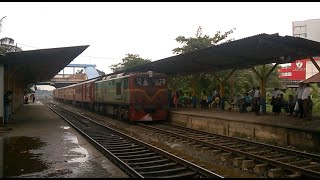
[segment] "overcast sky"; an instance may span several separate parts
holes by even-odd
[[[240,39],[262,33],[286,35],[292,35],[292,22],[303,20],[320,18],[319,12],[320,2],[290,2],[286,3],[272,2],[181,2],[151,2],[147,3],[141,2],[130,3],[126,2],[78,2],[72,3],[60,2],[44,3],[34,2],[0,2],[0,17],[7,16],[3,23],[2,31],[0,37],[11,37],[24,50],[29,50],[84,45],[91,45],[71,63],[90,64],[96,64],[98,69],[111,74],[110,64],[120,63],[127,53],[138,54],[143,58],[157,60],[173,56],[172,49],[181,46],[175,41],[176,37],[182,35],[186,37],[194,36],[198,27],[202,26],[203,33],[212,36],[218,31],[224,32],[236,27],[236,31],[229,38]]]

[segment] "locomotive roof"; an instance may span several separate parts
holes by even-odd
[[[132,76],[144,74],[146,74],[149,72],[124,72],[116,74],[105,75],[102,79],[98,80],[97,79],[97,83],[99,81],[111,80],[121,78]],[[160,75],[162,73],[152,72],[154,74]]]
[[[166,58],[141,65],[121,71],[115,72],[116,73],[122,72],[145,71],[153,71],[168,74],[188,74],[214,71],[216,72],[224,70],[236,68],[237,69],[245,69],[253,66],[274,63],[278,63],[280,64],[293,62],[298,59],[308,58],[314,56],[318,56],[320,53],[320,43],[315,41],[309,40],[303,38],[288,36],[283,37],[276,34],[261,34],[229,42],[190,52]]]

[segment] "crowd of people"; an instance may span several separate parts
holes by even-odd
[[[312,90],[309,83],[302,83],[301,81],[295,95],[288,95],[287,99],[285,99],[284,94],[279,88],[274,88],[274,90],[271,94],[270,104],[272,107],[272,112],[274,115],[278,115],[283,112],[289,116],[294,116],[305,119],[311,119],[312,113],[312,107],[311,92]],[[220,107],[221,103],[221,98],[219,93],[215,89],[211,92],[208,93],[204,90],[201,94],[199,101],[198,101],[196,96],[188,96],[182,93],[181,89],[174,92],[173,93],[170,89],[168,99],[170,103],[170,107],[187,107],[189,106],[196,107],[198,102],[202,109],[212,108],[216,108]],[[258,87],[254,87],[249,91],[243,94],[243,96],[237,95],[233,99],[229,104],[230,105],[229,109],[238,108],[240,112],[249,112],[247,111],[255,112],[256,115],[260,115],[261,107],[263,103],[261,95],[261,91],[259,85]]]

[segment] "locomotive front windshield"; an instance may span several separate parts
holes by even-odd
[[[143,86],[147,87],[154,86],[163,86],[167,83],[166,82],[165,78],[151,77],[137,77],[139,78],[135,78],[135,82],[137,86]]]

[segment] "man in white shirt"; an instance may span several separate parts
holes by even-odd
[[[271,102],[272,108],[272,112],[275,112],[275,106],[274,106],[276,103],[276,99],[280,93],[281,95],[282,93],[278,88],[274,88],[274,91],[272,93],[272,98]]]
[[[304,89],[304,84],[305,83],[301,82],[299,83],[299,87],[296,92],[296,98],[298,101],[299,109],[298,116],[299,118],[303,118],[304,117],[304,113],[303,106],[302,96]]]
[[[310,119],[311,117],[311,107],[312,109],[311,104],[312,106],[311,97],[311,92],[312,90],[309,83],[306,83],[305,86],[304,90],[302,94],[301,98],[303,102],[303,108],[304,116],[306,119]]]
[[[256,115],[261,115],[259,114],[260,108],[260,98],[261,96],[260,87],[258,86],[255,91],[254,94],[254,102],[255,106],[253,107],[255,107],[255,111]]]

